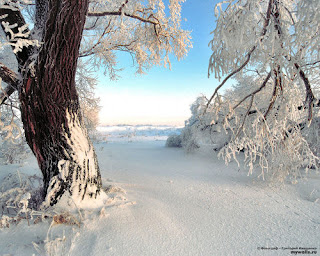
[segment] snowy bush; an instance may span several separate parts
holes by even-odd
[[[208,146],[215,150],[221,149],[228,141],[230,136],[218,125],[214,126],[211,123],[213,117],[213,113],[207,112],[206,115],[202,115],[203,111],[204,111],[207,100],[205,96],[202,96],[197,98],[195,102],[191,105],[190,109],[192,114],[190,118],[186,121],[185,126],[182,130],[179,137],[181,146],[189,152],[197,149],[201,147]],[[167,144],[171,138],[169,136]]]
[[[36,205],[34,194],[38,195],[38,190],[42,184],[42,180],[40,177],[33,175],[34,176],[29,176],[18,171],[15,174],[11,173],[5,177],[3,179],[0,184],[0,207],[2,210],[2,214],[6,213],[8,216],[13,215],[19,214],[26,215],[29,208],[30,212],[31,210],[30,200],[32,205]]]
[[[4,177],[0,183],[0,208],[2,211],[0,221],[0,228],[9,228],[11,224],[19,224],[23,219],[27,221],[29,226],[31,221],[35,224],[41,221],[45,218],[47,218],[47,214],[37,211],[44,198],[40,198],[41,194],[43,197],[43,193],[39,193],[42,187],[42,179],[35,175],[31,176],[21,173],[18,171],[15,173],[11,173]]]
[[[166,142],[166,147],[174,147],[181,148],[182,146],[181,136],[179,135],[172,135],[170,136],[169,136]]]

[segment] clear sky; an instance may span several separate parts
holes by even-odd
[[[190,117],[190,106],[197,96],[203,94],[210,97],[218,83],[213,76],[208,79],[207,74],[208,64],[211,51],[207,45],[212,38],[211,32],[215,27],[214,7],[218,0],[187,0],[182,7],[182,18],[187,19],[183,23],[183,28],[191,31],[193,47],[185,58],[179,62],[172,58],[172,66],[171,70],[157,67],[152,68],[146,75],[135,75],[135,68],[131,67],[130,58],[126,61],[119,63],[119,67],[123,67],[125,70],[119,73],[121,77],[118,81],[110,81],[108,77],[99,76],[99,85],[97,89],[97,94],[101,99],[100,123],[104,125],[123,124],[166,124],[183,125],[185,120]]]

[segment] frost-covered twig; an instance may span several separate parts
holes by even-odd
[[[26,47],[20,47],[18,51],[15,50],[17,42],[19,45],[19,40],[25,40],[29,39],[30,31],[20,10],[20,6],[15,6],[16,1],[7,1],[7,3],[2,5],[0,9],[0,16],[1,26],[5,33],[9,42],[10,43],[17,58],[19,65],[23,66],[25,62],[29,56],[29,49]],[[15,8],[9,8],[13,6]]]

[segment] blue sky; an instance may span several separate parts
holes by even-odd
[[[166,124],[183,125],[185,120],[190,116],[189,107],[199,94],[211,95],[218,83],[213,77],[207,78],[208,61],[211,53],[208,44],[212,37],[210,33],[215,27],[214,7],[217,1],[215,0],[187,0],[182,7],[182,18],[187,19],[183,23],[183,28],[191,31],[193,47],[185,58],[179,62],[172,58],[172,66],[171,70],[154,66],[146,75],[136,75],[130,57],[121,59],[119,66],[125,68],[120,74],[121,78],[117,81],[110,81],[109,78],[101,75],[99,77],[99,85],[97,89],[97,94],[101,99],[100,124]]]

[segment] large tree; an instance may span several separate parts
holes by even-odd
[[[210,98],[199,98],[192,107],[194,117],[189,120],[189,125],[184,133],[188,146],[194,147],[199,141],[199,137],[220,152],[227,162],[234,158],[237,162],[238,153],[243,150],[246,163],[250,173],[259,168],[263,178],[268,172],[282,179],[289,174],[295,177],[300,176],[301,167],[309,170],[319,166],[320,140],[320,133],[319,90],[320,56],[319,52],[320,8],[320,1],[300,0],[230,0],[222,1],[216,5],[215,12],[217,19],[212,41],[208,44],[213,51],[209,61],[209,75],[214,74],[217,79],[221,80]],[[231,90],[222,91],[232,79],[237,83]]]
[[[179,59],[185,55],[190,44],[189,39],[189,32],[180,29],[180,0],[170,1],[170,13],[168,17],[165,12],[165,6],[162,1],[133,1],[127,0],[119,1],[59,0],[36,0],[35,2],[26,0],[6,0],[0,2],[0,13],[1,25],[17,61],[17,73],[0,63],[0,76],[7,85],[0,93],[0,104],[5,103],[14,91],[18,91],[19,96],[21,116],[26,140],[36,157],[43,176],[44,186],[44,196],[48,205],[56,204],[64,195],[71,195],[76,203],[86,198],[95,198],[101,193],[101,177],[95,151],[88,137],[79,103],[75,82],[78,58],[83,57],[91,60],[94,65],[98,66],[102,64],[106,67],[111,77],[114,77],[116,68],[115,51],[119,50],[129,52],[137,62],[138,72],[142,72],[151,66],[169,63],[169,54],[173,52]],[[32,30],[26,23],[27,18],[34,22]]]

